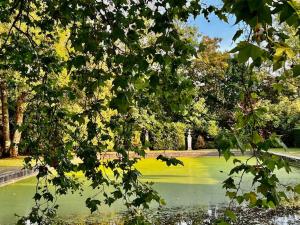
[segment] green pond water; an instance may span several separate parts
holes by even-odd
[[[201,158],[180,158],[184,162],[184,166],[168,167],[163,163],[154,159],[145,159],[138,163],[137,166],[143,174],[143,181],[152,181],[155,183],[154,187],[167,202],[167,207],[208,207],[221,204],[227,201],[224,195],[224,191],[221,187],[221,182],[226,178],[226,174],[219,171],[228,171],[232,166],[232,162],[226,162],[223,158],[213,157],[203,157]],[[35,191],[35,178],[29,178],[0,188],[0,225],[14,224],[17,219],[14,214],[23,215],[29,212],[33,202],[32,197]],[[85,199],[93,195],[93,191],[87,187],[82,196],[78,193],[70,194],[60,197],[58,201],[60,205],[58,213],[59,217],[71,218],[80,217],[85,217],[89,215],[89,211],[85,206]],[[278,172],[278,175],[285,184],[300,182],[300,169],[293,168],[293,172],[288,175],[282,170]],[[115,204],[112,208],[104,207],[100,211],[107,213],[114,213],[124,209],[121,202]]]

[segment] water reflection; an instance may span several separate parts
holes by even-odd
[[[300,223],[300,216],[298,215],[289,215],[281,217],[276,217],[273,219],[273,223],[276,225],[299,225]]]

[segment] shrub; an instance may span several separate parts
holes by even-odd
[[[185,148],[185,132],[186,126],[184,123],[176,122],[172,122],[170,123],[156,123],[152,128],[150,131],[150,138],[151,148],[154,150],[184,150]]]

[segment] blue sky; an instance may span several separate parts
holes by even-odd
[[[207,21],[203,16],[199,16],[195,19],[193,18],[189,19],[188,23],[191,25],[198,27],[199,30],[201,34],[211,37],[215,37],[222,38],[222,42],[220,44],[221,49],[224,50],[228,50],[232,49],[235,45],[232,41],[232,37],[233,37],[238,28],[238,25],[234,25],[235,21],[234,17],[229,18],[229,23],[220,20],[217,16],[213,15],[209,15],[210,22]],[[208,4],[218,5],[221,2],[218,0],[207,0],[205,1]]]

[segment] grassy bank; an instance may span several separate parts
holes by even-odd
[[[24,163],[23,165],[23,161],[25,157],[18,157],[16,158],[10,158],[0,159],[0,167],[23,167]]]

